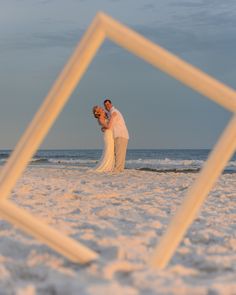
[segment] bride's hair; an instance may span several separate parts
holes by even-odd
[[[95,118],[98,119],[101,115],[101,113],[99,109],[100,109],[100,107],[96,105],[96,106],[93,107],[92,111]]]
[[[107,119],[109,118],[109,116],[107,112],[101,107],[97,105],[95,105],[92,110],[92,112],[94,116],[96,119],[100,118],[101,115],[104,115],[104,118]]]
[[[97,113],[98,106],[97,105],[92,108],[92,112],[95,118],[96,118],[100,117],[98,115],[98,111]]]

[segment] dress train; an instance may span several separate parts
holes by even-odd
[[[104,145],[103,152],[101,158],[98,163],[94,169],[97,172],[110,172],[113,170],[114,164],[114,143],[113,134],[112,130],[108,129],[106,129],[103,133]]]

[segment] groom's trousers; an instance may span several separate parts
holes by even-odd
[[[125,164],[126,152],[128,143],[128,139],[120,137],[118,137],[114,139],[115,155],[115,161],[114,172],[121,172],[124,170]]]

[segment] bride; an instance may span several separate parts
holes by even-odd
[[[114,146],[113,131],[110,129],[106,129],[103,131],[103,135],[104,145],[103,152],[101,158],[98,163],[95,167],[95,171],[100,172],[109,172],[113,170],[114,164]],[[93,114],[94,116],[97,120],[99,125],[102,126],[107,125],[108,120],[107,115],[105,111],[102,107],[97,106],[93,106]]]

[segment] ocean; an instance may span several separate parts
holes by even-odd
[[[128,149],[126,160],[126,169],[136,169],[149,171],[166,172],[178,172],[191,173],[199,171],[209,155],[210,150],[206,149]],[[39,150],[34,156],[30,164],[31,165],[57,165],[83,167],[87,167],[91,168],[95,166],[102,154],[102,150],[94,149],[82,149],[80,150]],[[234,155],[227,165],[225,169],[224,173],[236,173],[236,153]],[[0,164],[4,164],[12,151],[9,150],[0,150]]]

